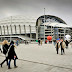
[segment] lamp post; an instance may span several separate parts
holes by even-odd
[[[11,38],[12,33],[10,36],[10,43],[12,39]],[[12,15],[11,17],[11,25],[12,23]]]
[[[45,42],[45,23],[44,25],[44,44]],[[45,22],[45,7],[44,9],[44,24]]]

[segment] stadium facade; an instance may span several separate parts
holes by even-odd
[[[54,38],[52,39],[56,39],[57,37],[61,38],[65,38],[63,37],[68,34],[71,35],[72,35],[71,32],[72,32],[72,28],[65,23],[67,22],[65,22],[60,18],[55,16],[49,15],[47,15],[43,16],[45,15],[38,17],[32,17],[18,16],[13,16],[5,18],[0,20],[0,37],[10,37],[13,36],[11,37],[17,36],[17,37],[21,36],[19,37],[26,39],[24,40],[28,39],[32,39],[31,40],[35,39],[35,40],[39,38],[42,39],[44,39],[44,35],[45,35],[45,39],[47,39],[47,36],[50,35]]]
[[[44,35],[45,35],[45,41],[47,38],[47,36],[50,36],[48,35],[52,36],[52,40],[57,39],[57,38],[64,39],[65,35],[69,34],[70,35],[72,36],[72,27],[67,25],[65,21],[64,22],[61,18],[51,15],[44,15],[42,16],[41,16],[37,19],[36,24],[37,27],[38,25],[38,33],[36,32],[37,33],[39,38],[44,39]],[[45,32],[46,33],[44,33],[44,32]]]
[[[0,36],[2,37],[6,37],[4,38],[9,37],[16,37],[17,35],[18,38],[27,39],[32,39],[30,40],[37,38],[35,37],[36,35],[36,29],[35,24],[36,26],[36,19],[38,18],[32,17],[18,16],[10,16],[12,17],[8,17],[0,20]]]

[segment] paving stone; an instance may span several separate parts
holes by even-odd
[[[65,49],[65,54],[63,55],[61,55],[60,51],[61,52],[59,48],[59,53],[57,56],[56,51],[56,50],[53,44],[44,44],[41,46],[40,46],[37,44],[31,44],[27,45],[23,44],[21,44],[15,49],[18,56],[19,60],[17,60],[17,64],[18,68],[14,68],[13,61],[12,59],[11,64],[12,69],[9,70],[7,66],[6,67],[6,63],[5,62],[2,69],[0,66],[0,72],[72,72],[72,47],[71,49],[70,44],[68,49]],[[0,63],[5,59],[4,55],[0,53]]]

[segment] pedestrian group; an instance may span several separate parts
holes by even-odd
[[[59,48],[61,47],[61,55],[65,54],[64,48],[65,49],[66,48],[67,50],[69,42],[67,40],[65,41],[64,42],[62,38],[59,42],[57,39],[56,44],[56,46],[55,47],[58,55]]]
[[[11,64],[11,60],[14,60],[14,68],[17,68],[16,63],[16,59],[18,59],[17,55],[16,55],[14,42],[12,40],[9,44],[7,40],[4,40],[4,41],[0,43],[2,45],[3,51],[1,50],[4,55],[5,55],[5,59],[0,63],[1,67],[2,67],[6,60],[6,63],[8,67],[8,69],[11,69],[10,62]]]

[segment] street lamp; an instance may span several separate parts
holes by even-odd
[[[11,38],[12,33],[10,36],[10,43],[12,39]],[[11,17],[11,25],[12,23],[12,15]]]

